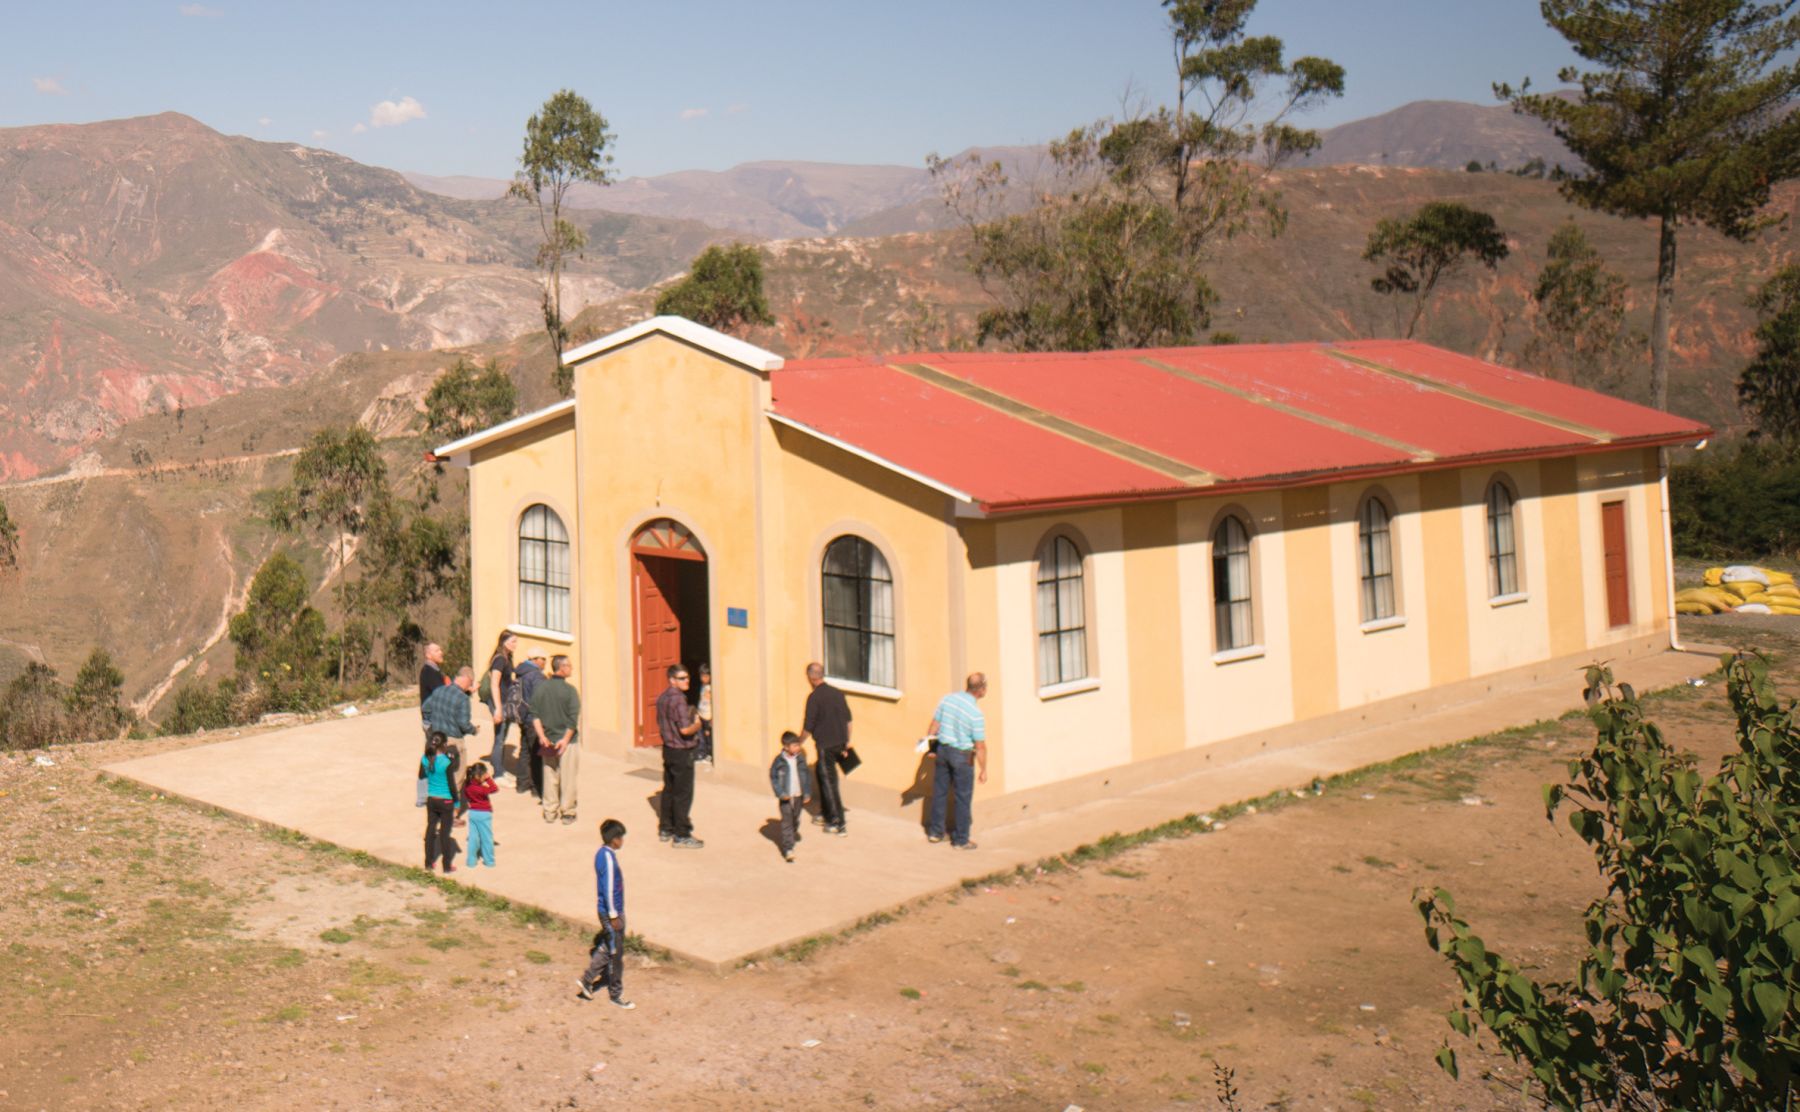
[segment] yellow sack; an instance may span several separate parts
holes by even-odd
[[[1786,585],[1791,586],[1795,585],[1795,576],[1790,573],[1766,569],[1763,569],[1771,585]]]
[[[1793,598],[1800,601],[1800,588],[1791,583],[1774,583],[1764,592],[1771,596]]]
[[[1709,589],[1705,597],[1710,602],[1719,610],[1726,610],[1734,608],[1742,601],[1741,597],[1721,587]]]
[[[1722,585],[1724,568],[1722,567],[1707,568],[1703,576],[1703,582],[1705,586],[1716,587]]]
[[[1709,615],[1714,612],[1711,606],[1705,602],[1691,601],[1677,601],[1675,608],[1677,615]]]
[[[1752,595],[1761,593],[1766,589],[1764,584],[1752,581],[1724,583],[1723,589],[1730,592],[1742,600],[1748,600]]]

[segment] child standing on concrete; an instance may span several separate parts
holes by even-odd
[[[780,806],[780,847],[784,860],[791,863],[795,860],[794,848],[799,838],[799,825],[805,802],[810,800],[813,784],[812,773],[805,758],[800,737],[791,730],[781,735],[782,749],[775,757],[770,769],[771,784]]]
[[[624,824],[615,819],[607,819],[600,826],[601,847],[594,858],[597,892],[597,910],[602,928],[588,966],[577,982],[581,999],[593,1000],[595,989],[605,986],[612,1004],[624,1010],[632,1010],[636,1005],[622,997],[623,945],[625,934],[623,877],[617,858],[627,831]]]
[[[490,868],[495,866],[491,796],[499,789],[487,764],[478,760],[470,768],[464,780],[462,790],[469,817],[469,841],[465,862],[467,866],[474,867],[478,860]]]

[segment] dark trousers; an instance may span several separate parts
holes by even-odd
[[[714,755],[713,744],[713,726],[711,721],[702,719],[701,728],[697,735],[698,743],[696,760],[712,760]]]
[[[950,822],[949,835],[953,845],[961,845],[969,841],[972,818],[972,795],[975,777],[973,752],[940,744],[936,757],[934,788],[928,814],[927,832],[934,837],[942,837],[946,831],[946,813],[948,808]]]
[[[515,767],[515,781],[518,793],[535,792],[535,785],[541,782],[541,758],[537,750],[537,740],[533,720],[527,719],[521,723],[518,738],[519,751]]]
[[[677,838],[692,836],[690,812],[694,792],[695,752],[694,748],[678,749],[665,745],[662,750],[663,764],[663,782],[659,832],[666,832]]]
[[[452,836],[452,826],[454,815],[454,801],[433,797],[426,802],[427,824],[424,840],[425,868],[430,870],[440,857],[448,868],[453,863],[454,850]]]
[[[800,837],[800,824],[804,811],[804,804],[799,796],[779,799],[780,817],[780,834],[779,845],[783,854],[791,853]]]
[[[817,748],[815,771],[821,815],[827,828],[843,827],[846,821],[841,792],[839,759],[844,747],[821,747]]]
[[[621,915],[619,930],[615,931],[608,920],[602,919],[601,930],[596,938],[590,961],[583,976],[584,981],[591,986],[605,985],[612,1000],[620,1000],[622,995],[624,919]]]

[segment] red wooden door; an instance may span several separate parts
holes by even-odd
[[[678,614],[679,601],[676,578],[669,559],[633,554],[638,635],[637,642],[638,717],[637,746],[658,746],[661,742],[657,729],[655,708],[656,700],[667,687],[667,667],[681,662],[681,629]]]
[[[1609,626],[1616,627],[1627,625],[1631,622],[1626,528],[1624,506],[1621,500],[1602,503],[1603,548],[1605,583]]]

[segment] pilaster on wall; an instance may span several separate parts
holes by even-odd
[[[1180,571],[1177,555],[1177,510],[1174,503],[1154,503],[1127,508],[1122,519],[1131,691],[1130,707],[1131,757],[1134,761],[1176,752],[1185,747],[1186,692],[1183,682],[1181,610],[1178,604]]]
[[[1425,546],[1423,569],[1426,579],[1426,615],[1429,632],[1431,685],[1439,686],[1460,682],[1470,675],[1468,600],[1469,585],[1465,578],[1463,515],[1460,471],[1447,470],[1426,473],[1420,476],[1421,514]]]
[[[1283,529],[1286,541],[1287,562],[1277,573],[1284,577],[1288,606],[1293,691],[1294,721],[1313,718],[1338,710],[1338,672],[1334,623],[1334,580],[1331,557],[1329,490],[1322,485],[1285,491],[1282,497]]]

